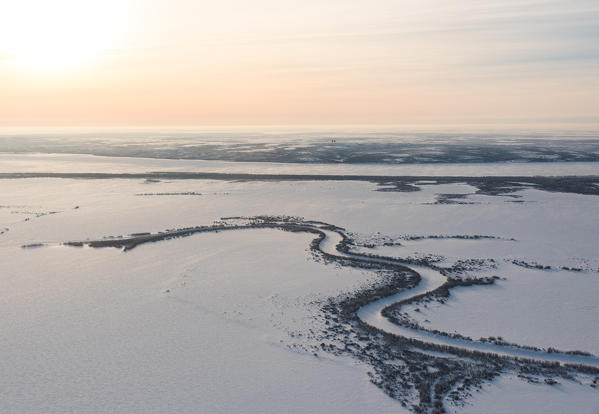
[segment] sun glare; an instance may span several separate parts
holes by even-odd
[[[25,1],[5,2],[2,7],[0,21],[0,56],[26,70],[49,72],[75,69],[99,57],[108,48],[112,47],[119,17],[118,3],[111,1],[42,0],[38,1]]]

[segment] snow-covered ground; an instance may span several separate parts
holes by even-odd
[[[81,173],[138,173],[160,171],[209,172],[224,173],[275,174],[318,174],[341,175],[371,175],[394,176],[412,175],[419,176],[538,176],[599,175],[599,163],[590,162],[522,163],[470,163],[385,165],[381,164],[298,164],[267,162],[238,162],[207,160],[184,160],[120,157],[112,157],[72,154],[22,154],[0,153],[0,173],[26,172]]]
[[[376,277],[370,272],[314,262],[307,248],[312,236],[268,230],[253,230],[208,234],[144,245],[126,253],[115,249],[63,248],[57,243],[209,224],[227,216],[290,215],[336,224],[364,238],[440,235],[490,235],[505,238],[476,240],[432,239],[410,241],[399,239],[403,246],[378,247],[376,253],[401,257],[433,254],[445,256],[444,266],[465,258],[495,258],[499,268],[483,271],[506,278],[489,287],[457,288],[445,305],[430,305],[420,313],[430,327],[471,336],[498,336],[523,344],[599,352],[598,324],[599,264],[596,242],[599,231],[599,196],[521,190],[521,204],[508,197],[472,195],[466,199],[478,204],[435,204],[438,194],[472,193],[475,189],[467,184],[423,185],[419,192],[378,192],[376,184],[360,181],[235,182],[208,180],[179,180],[147,182],[142,179],[114,179],[106,180],[31,178],[0,179],[0,246],[2,290],[0,294],[1,412],[374,412],[407,412],[368,381],[366,365],[322,353],[317,357],[300,348],[287,348],[303,341],[297,334],[312,328],[318,300],[354,290]],[[131,159],[82,156],[14,155],[1,154],[0,172],[92,172],[195,171],[293,173],[384,174],[450,175],[458,166],[412,166],[401,172],[390,166],[316,166]],[[599,391],[585,384],[533,385],[511,377],[501,378],[473,397],[465,408],[455,408],[456,412],[517,412],[562,413],[565,406],[577,406],[582,413],[597,413]],[[584,272],[528,270],[510,263],[515,259],[555,266],[584,266]],[[542,167],[504,164],[512,172],[496,175],[534,175]],[[597,165],[565,164],[570,174],[597,174]],[[454,175],[486,175],[471,164]],[[543,398],[553,404],[525,405],[526,396]],[[561,164],[543,165],[549,175],[562,175]],[[23,249],[22,244],[48,243],[45,247]],[[486,171],[498,171],[498,166],[488,166]]]
[[[296,413],[317,412],[359,413],[375,409],[384,412],[404,412],[398,402],[386,397],[368,381],[365,368],[350,360],[333,358],[325,354],[317,357],[302,349],[288,349],[290,335],[311,325],[316,306],[309,305],[313,301],[355,287],[370,276],[359,271],[344,271],[312,261],[306,251],[311,236],[267,230],[197,235],[189,238],[142,246],[126,254],[116,249],[83,249],[60,247],[23,250],[15,246],[4,246],[2,279],[0,365],[2,371],[0,411],[7,413],[118,412],[213,412]]]
[[[453,414],[477,414],[482,413],[491,414],[534,413],[562,413],[573,412],[583,414],[598,414],[599,406],[597,402],[597,390],[585,384],[565,380],[551,386],[544,384],[542,380],[539,384],[525,382],[514,376],[503,376],[491,384],[485,385],[479,392],[474,392],[472,397],[465,406],[453,406],[448,403],[449,412]]]

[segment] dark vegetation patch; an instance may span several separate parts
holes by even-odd
[[[498,236],[486,235],[469,235],[465,234],[461,235],[449,235],[445,234],[431,235],[412,235],[414,234],[392,236],[384,235],[379,232],[378,233],[365,235],[361,234],[349,233],[355,247],[363,247],[373,249],[382,246],[403,246],[402,241],[409,241],[432,240],[443,240],[447,239],[458,240],[482,240],[484,239],[510,241],[518,241],[513,238],[506,238]],[[431,255],[431,259],[434,262],[443,260],[443,256]],[[432,256],[437,256],[435,261]]]
[[[518,241],[513,238],[506,238],[497,236],[487,235],[442,235],[427,235],[423,236],[417,235],[410,235],[402,236],[402,239],[412,241],[430,239],[454,239],[471,240],[492,239],[497,240]]]
[[[60,211],[48,211],[44,212],[25,210],[14,210],[9,213],[14,214],[19,214],[29,216],[29,217],[24,218],[23,222],[24,221],[30,221],[31,219],[44,217],[45,216],[52,215],[60,213]]]
[[[42,247],[45,245],[42,243],[33,243],[29,244],[26,244],[21,246],[21,248],[28,249],[33,248],[37,248]]]
[[[157,193],[140,193],[134,194],[137,196],[201,196],[202,194],[203,193],[193,192],[161,192]]]
[[[530,269],[547,270],[562,270],[576,272],[582,272],[586,270],[585,268],[572,266],[560,266],[552,267],[554,266],[540,264],[536,262],[529,262],[519,259],[515,259],[510,262],[518,266]]]
[[[470,194],[459,193],[457,194],[446,193],[442,194],[437,194],[435,202],[431,203],[422,203],[425,204],[434,204],[463,205],[478,204],[482,204],[479,202],[467,201],[467,199]]]

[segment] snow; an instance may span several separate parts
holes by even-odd
[[[599,392],[587,384],[582,385],[572,381],[559,380],[559,385],[532,384],[512,376],[503,376],[491,384],[485,385],[482,390],[473,394],[473,398],[463,407],[450,407],[450,413],[471,414],[483,413],[488,414],[510,414],[517,412],[532,414],[561,413],[572,412],[579,414],[599,414]]]
[[[0,153],[0,173],[28,172],[83,173],[133,173],[163,171],[268,174],[317,174],[340,175],[374,175],[391,176],[395,175],[438,176],[536,176],[599,175],[599,164],[594,162],[516,163],[490,163],[412,164],[392,165],[370,164],[293,164],[269,162],[238,162],[203,160],[184,160],[97,156],[72,154]]]
[[[475,337],[499,335],[518,343],[599,352],[597,332],[599,281],[596,235],[599,231],[599,197],[528,190],[518,192],[524,203],[510,203],[508,197],[470,195],[467,200],[481,203],[464,205],[434,204],[438,193],[471,194],[476,190],[467,184],[426,185],[418,192],[377,192],[375,184],[359,181],[237,182],[206,180],[177,180],[148,183],[141,179],[103,180],[34,178],[26,179],[0,179],[0,233],[1,272],[0,325],[2,412],[382,412],[406,412],[367,380],[366,367],[353,361],[286,347],[302,340],[289,334],[310,329],[317,309],[312,302],[355,289],[375,277],[371,273],[313,262],[307,248],[312,236],[269,230],[250,230],[205,234],[140,246],[126,254],[116,249],[66,248],[58,243],[208,224],[226,216],[294,215],[335,224],[361,235],[494,235],[510,239],[401,241],[404,246],[380,247],[376,253],[399,256],[433,253],[446,256],[445,264],[472,257],[495,258],[500,268],[482,272],[507,277],[493,286],[455,289],[446,305],[428,307],[426,315],[432,327]],[[526,176],[542,170],[530,165],[452,166],[321,166],[134,159],[84,156],[0,154],[0,172],[129,172],[152,171],[288,172],[374,174],[432,174],[485,175],[485,171]],[[568,382],[555,386],[540,386],[502,377],[475,395],[463,412],[501,412],[503,406],[525,413],[542,406],[544,414],[560,413],[573,404],[584,414],[599,406],[596,389]],[[512,258],[559,266],[585,265],[591,270],[580,272],[528,270],[511,264]],[[596,164],[551,164],[550,173],[598,173]],[[136,194],[194,192],[199,196],[140,196]],[[21,244],[48,243],[40,249],[21,249]],[[526,398],[552,402],[532,407]]]
[[[305,328],[315,310],[308,302],[363,282],[367,275],[357,271],[343,271],[311,261],[305,251],[311,237],[271,230],[249,230],[240,232],[202,234],[183,239],[143,246],[127,253],[114,249],[84,249],[60,247],[22,251],[4,247],[3,291],[0,306],[3,340],[0,345],[2,371],[0,412],[54,413],[63,412],[298,412],[362,412],[376,409],[385,412],[403,412],[398,403],[388,398],[368,382],[364,367],[349,361],[287,349],[288,331]]]

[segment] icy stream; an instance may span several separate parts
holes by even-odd
[[[409,328],[393,323],[382,314],[384,309],[394,304],[434,290],[441,286],[446,280],[445,276],[433,269],[423,266],[418,266],[391,259],[374,258],[357,254],[346,254],[337,250],[336,246],[342,239],[341,234],[330,230],[320,229],[326,234],[326,238],[321,242],[320,247],[323,252],[333,255],[383,263],[400,264],[413,270],[421,276],[420,284],[411,289],[407,289],[393,295],[376,300],[360,308],[357,314],[362,321],[380,330],[396,335],[423,342],[462,349],[469,351],[495,354],[500,356],[535,360],[549,362],[558,362],[564,364],[581,364],[589,366],[599,367],[599,358],[595,356],[572,355],[563,353],[553,353],[531,350],[510,346],[504,346],[486,342],[472,341],[435,334],[426,331]]]

